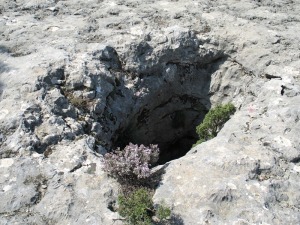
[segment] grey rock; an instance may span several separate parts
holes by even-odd
[[[155,168],[165,172],[153,198],[155,203],[165,202],[174,212],[174,224],[299,224],[299,175],[300,171],[299,112],[300,98],[299,69],[299,2],[282,0],[270,1],[155,1],[75,1],[8,1],[0,0],[0,145],[0,166],[3,175],[0,179],[0,195],[3,200],[0,206],[0,224],[122,224],[119,215],[111,209],[118,196],[118,185],[102,171],[102,155],[117,147],[133,142],[140,144],[159,144],[161,151],[160,163],[166,165]],[[195,129],[210,108],[231,101],[237,108],[237,112],[225,125],[217,137],[191,149],[197,138]]]
[[[45,98],[45,101],[49,109],[49,112],[54,113],[54,114],[69,117],[75,117],[75,113],[74,109],[70,105],[67,99],[62,94],[58,89],[53,89],[53,90],[48,92]]]
[[[116,198],[116,193],[112,190],[116,188],[115,182],[109,181],[101,168],[102,166],[98,156],[86,153],[90,150],[88,146],[88,139],[84,138],[74,143],[65,144],[53,148],[46,158],[36,153],[29,157],[21,159],[8,158],[0,160],[2,170],[4,175],[1,180],[1,198],[8,204],[1,204],[1,224],[10,223],[17,221],[30,224],[34,222],[38,222],[42,224],[51,223],[63,224],[67,222],[74,223],[87,221],[96,224],[100,221],[109,224],[112,218],[118,219],[116,213],[112,212],[107,208],[108,204]],[[73,215],[65,217],[66,215],[70,215],[71,211]],[[80,212],[80,218],[77,217]],[[93,214],[88,213],[93,211]]]
[[[83,98],[94,99],[95,97],[95,91],[90,91],[88,92],[84,92],[83,94]]]

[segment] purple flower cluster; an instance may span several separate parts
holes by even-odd
[[[110,153],[105,154],[104,159],[104,170],[108,172],[112,176],[122,180],[127,179],[137,179],[146,178],[150,176],[150,169],[149,167],[157,162],[159,157],[159,149],[157,145],[151,145],[148,147],[141,145],[140,146],[130,143],[121,151],[118,147],[118,149]]]

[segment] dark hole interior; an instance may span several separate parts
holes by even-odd
[[[136,115],[126,128],[120,135],[115,143],[115,146],[123,148],[129,143],[149,145],[152,144],[158,144],[160,151],[160,155],[158,164],[163,164],[167,162],[184,156],[192,147],[196,143],[198,139],[196,132],[196,127],[203,119],[208,110],[201,104],[199,99],[186,96],[181,96],[179,97],[174,97],[166,103],[162,104],[161,107],[158,107],[151,110],[145,109],[141,110],[140,114]],[[183,99],[184,97],[186,101],[179,101]]]
[[[147,145],[154,144],[158,144],[160,151],[160,155],[159,164],[164,164],[169,161],[182,157],[187,153],[198,140],[198,136],[196,133],[196,128],[203,120],[211,106],[210,98],[212,93],[210,94],[211,76],[225,60],[221,58],[205,65],[199,64],[188,65],[172,64],[168,64],[162,67],[162,71],[169,71],[171,77],[169,81],[165,80],[160,80],[161,75],[145,77],[139,87],[150,87],[156,84],[156,87],[151,89],[146,97],[138,99],[136,103],[136,109],[132,111],[130,115],[115,133],[112,143],[112,148],[115,149],[118,147],[123,148],[130,143]],[[163,76],[168,77],[168,75]]]

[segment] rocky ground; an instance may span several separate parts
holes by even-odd
[[[165,202],[177,216],[174,224],[300,224],[300,143],[299,139],[300,97],[300,1],[282,0],[222,0],[218,1],[202,0],[195,1],[87,0],[83,1],[35,0],[28,1],[18,0],[12,1],[0,0],[0,198],[0,224],[122,224],[119,215],[112,209],[118,194],[118,184],[103,172],[102,154],[130,142],[148,144],[159,144],[161,151],[160,163],[165,165],[165,172],[153,198],[156,203]],[[190,149],[196,139],[195,128],[210,108],[217,104],[231,102],[237,107],[237,111],[220,132],[216,138]]]

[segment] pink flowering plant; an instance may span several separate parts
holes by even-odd
[[[121,151],[119,147],[118,149],[110,153],[105,154],[104,159],[104,170],[108,172],[111,176],[116,178],[122,182],[130,183],[139,181],[149,177],[150,175],[150,168],[158,161],[159,155],[159,149],[157,145],[151,145],[147,147],[143,145],[137,145],[130,143]]]
[[[142,145],[137,145],[130,143],[122,150],[119,148],[112,152],[104,155],[104,170],[111,176],[117,179],[121,185],[121,192],[118,198],[118,206],[117,210],[126,222],[126,224],[134,225],[138,224],[142,225],[159,224],[166,224],[163,222],[168,222],[168,218],[171,216],[171,212],[170,208],[164,206],[154,207],[152,199],[155,188],[150,184],[153,182],[157,182],[155,175],[151,173],[151,166],[155,165],[159,158],[159,149],[157,145],[150,145],[149,147]],[[156,218],[154,222],[154,218]]]

